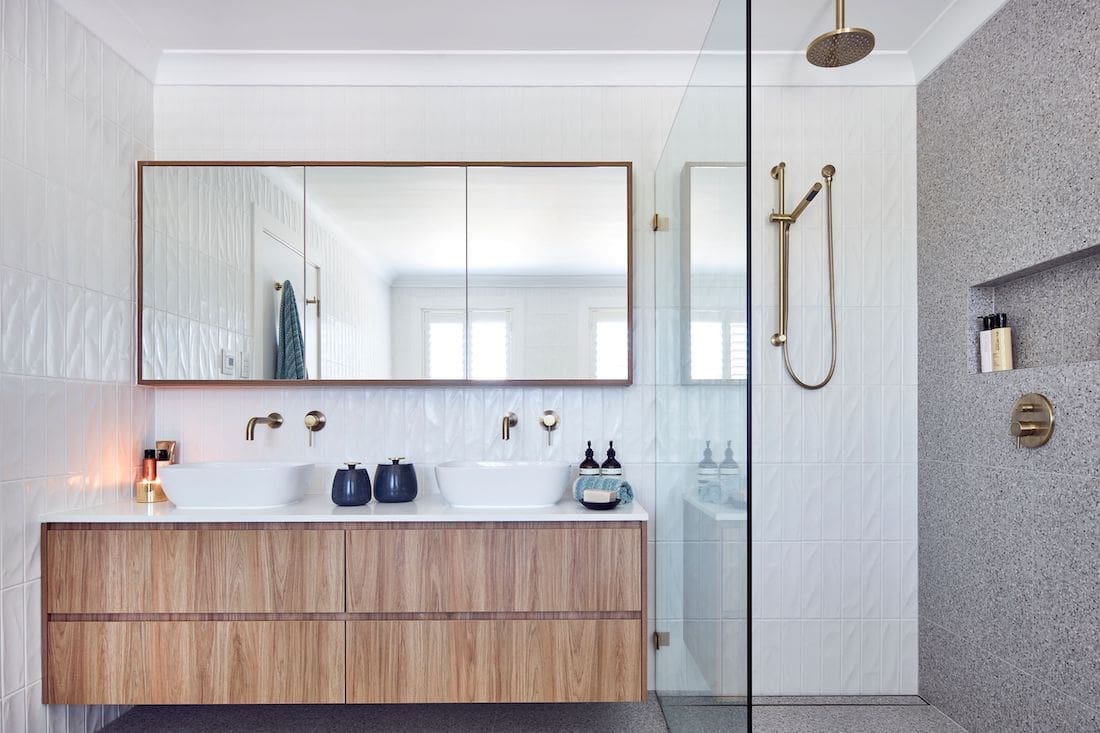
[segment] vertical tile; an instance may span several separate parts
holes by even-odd
[[[4,589],[0,595],[0,607],[3,613],[0,622],[2,628],[4,653],[0,678],[4,695],[9,695],[23,687],[26,683],[25,642],[26,625],[25,620],[24,589],[22,585]],[[24,714],[22,701],[20,700],[18,714]]]
[[[0,706],[0,717],[4,731],[14,731],[18,733],[30,730],[27,728],[25,695],[24,691],[17,691],[4,698]]]

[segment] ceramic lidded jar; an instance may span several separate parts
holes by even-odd
[[[375,495],[376,500],[383,503],[411,502],[416,498],[418,487],[414,464],[402,464],[403,457],[390,458],[391,464],[378,464],[374,477]]]
[[[367,504],[371,499],[371,485],[369,471],[364,468],[355,468],[358,464],[354,462],[346,462],[347,468],[337,470],[333,480],[331,496],[333,503],[339,506],[359,506]]]

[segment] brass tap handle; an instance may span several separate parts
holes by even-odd
[[[1053,406],[1043,395],[1036,393],[1028,393],[1019,399],[1013,407],[1010,418],[1009,434],[1015,438],[1017,448],[1037,448],[1049,441],[1054,428],[1055,419]]]
[[[544,410],[539,419],[540,426],[547,432],[548,446],[552,446],[552,437],[553,431],[557,429],[560,424],[560,418],[556,412],[552,410]]]
[[[1010,429],[1010,434],[1016,438],[1016,445],[1017,449],[1022,448],[1022,438],[1035,435],[1040,431],[1040,426],[1033,422],[1014,419],[1011,424]]]
[[[313,437],[314,433],[323,429],[327,422],[326,416],[321,412],[317,410],[313,410],[306,414],[304,420],[304,424],[309,434],[309,447],[313,447],[314,440]]]

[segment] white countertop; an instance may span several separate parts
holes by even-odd
[[[725,504],[717,504],[701,500],[695,495],[691,493],[684,493],[684,500],[708,515],[711,519],[721,522],[747,522],[747,512],[746,508]]]
[[[428,494],[408,503],[372,503],[357,507],[336,507],[327,495],[311,494],[295,504],[272,508],[180,509],[169,501],[153,504],[144,504],[128,501],[39,515],[39,522],[110,523],[294,522],[482,522],[647,521],[648,513],[636,502],[621,504],[613,510],[589,510],[570,498],[566,498],[554,506],[537,508],[503,509],[458,508],[447,504],[439,495]]]

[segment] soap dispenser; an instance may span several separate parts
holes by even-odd
[[[600,475],[621,476],[623,472],[622,467],[616,457],[616,453],[613,447],[613,441],[609,441],[609,446],[606,459],[600,467]]]
[[[697,466],[697,494],[699,499],[706,502],[717,503],[721,497],[721,490],[719,482],[719,468],[714,459],[709,440],[705,444],[704,454]]]
[[[600,475],[600,464],[594,460],[594,452],[591,445],[591,441],[588,441],[584,459],[579,466],[579,475],[584,476]]]
[[[725,504],[733,504],[745,501],[740,495],[740,473],[739,466],[734,458],[732,448],[732,441],[727,441],[724,458],[719,467],[719,479],[721,498],[721,502]]]

